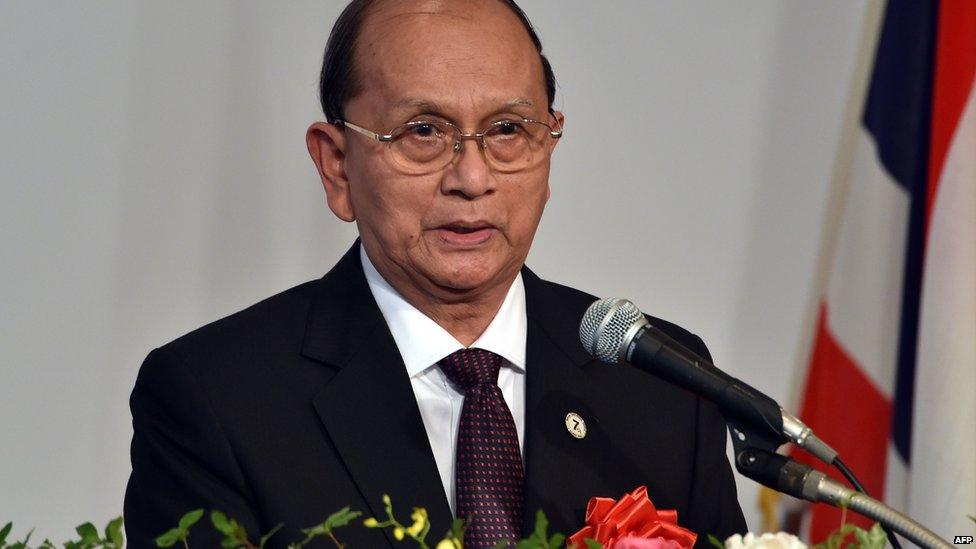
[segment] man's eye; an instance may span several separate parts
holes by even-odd
[[[495,125],[494,133],[504,136],[516,135],[523,132],[522,124],[516,121],[502,121]]]
[[[427,138],[435,136],[439,133],[437,128],[435,125],[428,123],[420,123],[411,127],[409,133],[415,137]]]

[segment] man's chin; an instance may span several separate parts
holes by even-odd
[[[447,293],[458,296],[477,294],[495,288],[500,284],[506,284],[510,282],[506,273],[495,267],[473,265],[449,270],[435,274],[431,279],[434,284]]]

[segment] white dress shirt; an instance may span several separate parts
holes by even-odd
[[[437,365],[437,361],[465,347],[442,327],[410,304],[379,274],[361,246],[360,255],[366,279],[372,294],[390,330],[403,359],[451,510],[455,513],[455,453],[463,396],[449,381]],[[527,326],[524,285],[520,273],[511,286],[497,314],[482,334],[470,347],[491,351],[504,358],[498,379],[498,385],[513,416],[518,436],[520,447],[524,449],[525,365]]]

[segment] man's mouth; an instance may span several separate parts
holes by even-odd
[[[469,248],[478,246],[488,241],[492,236],[495,228],[490,225],[482,223],[451,223],[439,227],[436,232],[442,242],[452,247]]]
[[[442,228],[462,234],[467,234],[475,232],[489,227],[484,226],[480,227],[469,227],[454,225],[449,225]]]

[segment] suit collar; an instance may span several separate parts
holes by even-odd
[[[407,369],[408,374],[412,377],[420,374],[445,357],[463,348],[462,344],[446,330],[411,304],[380,275],[364,250],[360,248],[361,265],[370,290],[393,336]],[[520,273],[509,288],[497,313],[484,331],[470,346],[493,352],[505,358],[509,366],[525,372],[526,326],[525,299],[524,284]]]
[[[308,318],[302,350],[304,356],[324,363],[337,370],[332,380],[313,397],[312,404],[351,477],[375,517],[385,517],[382,495],[389,494],[401,519],[412,506],[425,507],[433,524],[446,530],[452,522],[452,517],[410,382],[398,350],[366,283],[358,255],[358,240],[321,282]],[[384,532],[391,545],[397,545],[388,528]]]
[[[365,280],[358,256],[360,244],[358,239],[333,268],[320,281],[309,314],[302,346],[302,355],[329,364],[337,368],[343,368],[361,347],[368,342],[367,336],[372,333],[383,320]]]
[[[320,282],[307,321],[302,350],[304,356],[342,368],[358,348],[366,342],[364,335],[385,322],[366,280],[360,259],[360,242],[359,238],[333,268]],[[526,316],[538,323],[549,336],[554,338],[563,353],[577,365],[585,364],[590,358],[577,340],[578,318],[560,313],[559,300],[539,277],[526,266],[520,271],[525,290]]]
[[[526,295],[526,307],[527,317],[536,324],[537,328],[549,338],[551,342],[570,363],[576,366],[581,366],[591,361],[592,357],[588,354],[579,342],[579,326],[582,310],[577,314],[573,308],[564,302],[564,298],[556,294],[549,283],[543,281],[527,267],[523,267],[522,272]]]

